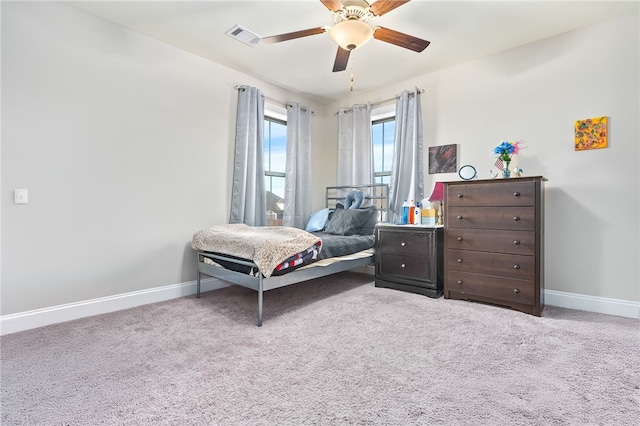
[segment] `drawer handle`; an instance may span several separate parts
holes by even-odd
[[[463,238],[459,236],[458,238],[457,236],[457,240],[459,241],[463,241]]]
[[[520,221],[520,217],[518,216],[514,216],[513,220],[516,221]]]
[[[517,288],[516,288],[513,290],[515,294],[519,294],[520,292],[521,291]]]
[[[517,197],[519,197],[521,194],[519,192],[515,192],[513,195]]]
[[[457,260],[458,263],[463,263],[463,259],[459,258]]]
[[[514,240],[513,243],[515,245],[519,245],[521,244],[520,241],[516,240]]]
[[[463,216],[459,215],[457,217],[458,220],[462,220],[463,218]]]
[[[516,270],[520,269],[520,265],[516,265],[518,264],[514,265],[513,264],[513,269],[517,269]]]
[[[401,268],[405,268],[406,265],[403,263],[402,265],[401,263]]]
[[[461,199],[462,197],[463,199],[463,194],[457,194],[457,197]]]
[[[462,280],[458,280],[457,282],[460,286],[461,284],[462,286],[463,282]]]
[[[407,244],[404,242],[402,242],[401,245],[403,247]]]

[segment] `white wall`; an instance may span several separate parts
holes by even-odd
[[[199,229],[228,220],[235,125],[236,92],[232,86],[243,83],[260,87],[267,96],[283,101],[293,100],[312,107],[321,117],[323,108],[283,90],[57,2],[2,2],[2,266],[1,311],[4,315],[195,280],[195,255],[189,245],[192,234]],[[29,189],[29,204],[17,205],[12,201],[15,188]],[[322,140],[322,126],[314,126],[312,138]]]
[[[640,240],[639,217],[640,177],[638,165],[640,158],[639,20],[637,15],[622,17],[495,55],[399,83],[395,85],[350,98],[349,103],[376,102],[392,97],[401,91],[416,86],[425,90],[421,98],[424,123],[424,147],[457,143],[459,164],[473,164],[482,178],[489,178],[489,171],[494,161],[491,151],[503,139],[523,139],[527,146],[518,160],[527,176],[543,175],[547,178],[545,216],[546,241],[545,246],[546,288],[550,290],[637,302],[640,298]],[[573,121],[598,116],[609,116],[609,148],[576,153],[573,146]],[[459,180],[457,174],[425,174],[425,191],[428,195],[436,180]],[[333,112],[346,105],[342,102],[329,105]],[[330,132],[337,134],[335,119]],[[425,171],[428,166],[425,154]]]

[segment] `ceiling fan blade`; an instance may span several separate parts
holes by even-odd
[[[411,0],[378,0],[372,4],[369,9],[372,14],[376,16],[380,16],[387,13],[392,10],[400,6],[409,2]]]
[[[335,12],[342,10],[343,8],[342,2],[339,0],[320,0],[330,11]]]
[[[272,36],[262,38],[261,41],[265,43],[270,44],[299,38],[314,35],[321,34],[327,31],[324,27],[318,27],[320,28],[315,28],[298,31]]]
[[[422,52],[431,42],[413,36],[401,33],[397,31],[382,27],[376,27],[373,36],[376,39],[418,52]]]
[[[334,63],[333,72],[343,71],[346,69],[349,57],[351,51],[338,47],[338,52],[337,50],[336,58]]]

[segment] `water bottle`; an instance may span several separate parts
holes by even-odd
[[[408,224],[409,216],[408,217],[409,211],[409,205],[407,201],[408,200],[405,200],[402,205],[401,218],[401,224]]]

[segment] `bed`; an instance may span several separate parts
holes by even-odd
[[[375,223],[386,220],[388,201],[388,185],[384,184],[326,187],[325,208],[313,214],[305,230],[281,227],[251,227],[241,224],[215,226],[196,232],[192,239],[192,248],[197,251],[197,284],[196,297],[200,297],[202,276],[206,275],[237,285],[249,288],[257,292],[258,300],[257,325],[262,327],[263,317],[263,300],[265,291],[345,271],[375,263],[375,238],[373,230]],[[276,262],[269,254],[289,245],[286,259],[283,251]],[[224,243],[233,239],[233,249]],[[231,235],[225,234],[229,228]],[[358,200],[358,195],[365,197]]]

